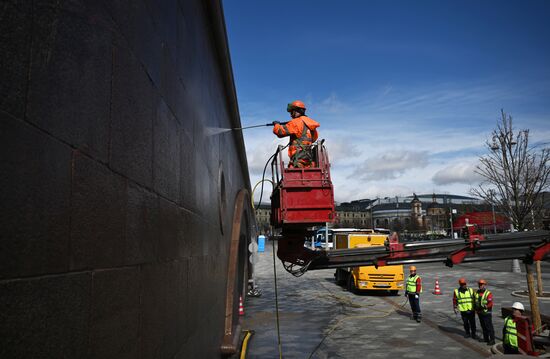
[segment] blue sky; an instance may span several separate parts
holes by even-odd
[[[513,116],[516,129],[531,129],[531,142],[550,142],[550,1],[238,1],[224,1],[227,29],[242,122],[244,126],[288,119],[285,105],[295,99],[302,99],[308,107],[307,115],[321,123],[320,137],[325,139],[333,165],[332,174],[337,201],[432,192],[466,194],[479,180],[473,172],[479,156],[485,153],[484,143],[494,128],[502,108]],[[264,163],[279,143],[287,143],[274,137],[268,127],[244,131],[252,184],[260,179]]]

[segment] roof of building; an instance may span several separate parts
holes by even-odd
[[[411,210],[412,208],[412,203],[410,202],[401,202],[399,203],[396,202],[392,203],[384,203],[373,206],[372,210],[373,212],[387,210]],[[426,206],[423,202],[422,205],[423,210]]]
[[[439,194],[433,193],[431,194],[424,194],[409,196],[406,197],[409,198],[414,198],[414,196],[417,196],[420,200],[425,199],[433,200],[431,199],[434,197],[439,198],[443,198],[461,200],[459,199],[466,200],[470,200],[475,201],[479,200],[477,198],[459,195],[447,194]]]

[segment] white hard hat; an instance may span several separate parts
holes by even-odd
[[[523,304],[519,302],[515,302],[514,304],[513,302],[512,308],[523,311],[525,310]]]

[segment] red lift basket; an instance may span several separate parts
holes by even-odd
[[[319,225],[334,221],[336,216],[334,205],[334,194],[330,174],[330,166],[327,151],[323,144],[324,140],[312,145],[311,149],[313,158],[313,165],[308,168],[285,168],[282,158],[282,149],[280,145],[271,164],[274,188],[271,198],[271,224],[277,228],[287,228]]]

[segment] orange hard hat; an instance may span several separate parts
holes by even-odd
[[[463,285],[467,284],[466,279],[464,278],[460,278],[458,281],[459,284]]]
[[[487,284],[486,280],[482,279],[480,279],[478,280],[478,284],[481,284],[479,285],[483,284]]]
[[[410,266],[409,269],[411,271],[416,271],[416,267],[414,266]]]
[[[302,101],[298,100],[297,100],[290,103],[287,106],[287,112],[291,112],[294,109],[301,109],[306,110],[306,106],[305,105]]]

